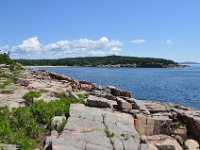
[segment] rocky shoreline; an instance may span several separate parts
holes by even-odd
[[[28,90],[38,90],[42,92],[41,96],[39,98],[35,98],[34,101],[41,99],[46,102],[49,102],[57,99],[56,94],[61,94],[79,99],[79,94],[83,94],[86,96],[84,104],[71,104],[68,118],[61,116],[57,116],[51,119],[54,123],[59,124],[64,120],[68,121],[61,133],[59,133],[55,130],[52,130],[50,135],[46,136],[43,147],[44,150],[126,150],[181,150],[185,149],[192,150],[199,150],[200,134],[200,112],[195,109],[170,103],[158,102],[143,100],[138,100],[132,97],[130,92],[111,86],[105,87],[86,81],[81,81],[55,73],[42,70],[25,69],[20,72],[20,77],[14,77],[14,85],[9,85],[5,87],[6,92],[0,92],[0,106],[8,105],[9,109],[21,107],[25,107],[23,96]],[[17,149],[15,145],[4,144],[0,144],[0,146],[6,149]]]
[[[77,66],[26,66],[26,68],[34,68],[38,67],[36,68],[51,67],[56,67],[60,68],[65,67],[91,67],[106,68],[184,68],[189,67],[188,65],[178,64],[166,64],[168,65],[162,64],[150,64],[145,65],[129,64],[119,64],[113,65],[110,64],[106,65],[93,65]]]

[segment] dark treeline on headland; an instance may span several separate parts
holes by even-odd
[[[82,66],[101,67],[156,67],[160,68],[167,67],[178,67],[179,65],[175,62],[171,60],[164,59],[158,58],[152,58],[138,57],[120,56],[116,56],[112,55],[114,56],[95,57],[83,57],[71,58],[51,59],[22,59],[16,60],[20,63],[26,66]]]

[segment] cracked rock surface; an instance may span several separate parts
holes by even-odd
[[[134,120],[130,114],[127,114],[118,112],[114,112],[108,109],[101,109],[88,107],[81,104],[72,104],[70,108],[70,116],[62,134],[59,137],[52,140],[52,149],[67,150],[75,149],[80,150],[93,150],[97,149],[102,150],[122,150],[124,149],[129,150],[140,149],[140,138],[134,127]]]

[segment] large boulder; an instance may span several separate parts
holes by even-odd
[[[146,141],[146,142],[149,146],[150,150],[183,150],[183,149],[180,145],[176,140],[176,139],[173,138],[169,136],[165,135],[155,135],[153,136],[142,136],[142,139]]]
[[[30,80],[16,77],[14,77],[13,80],[15,84],[21,84],[19,85],[27,87],[29,85],[30,81]]]
[[[66,80],[68,78],[63,75],[57,73],[51,72],[49,72],[49,76],[53,79],[60,80]]]
[[[185,141],[185,147],[189,150],[199,150],[200,147],[199,146],[198,142],[192,139],[189,139]]]
[[[114,95],[115,96],[120,96],[127,97],[131,97],[131,93],[128,91],[122,90],[116,87],[112,86],[108,86],[107,88],[110,94]]]
[[[145,106],[146,106],[150,113],[158,113],[163,112],[161,113],[166,112],[167,112],[167,110],[165,106],[161,104],[160,105],[157,101],[157,103],[153,102],[148,102],[150,101],[146,102],[145,101]]]
[[[188,134],[200,142],[200,117],[198,116],[190,116],[188,119],[187,125],[186,125],[188,133]]]
[[[140,134],[145,135],[149,135],[147,136],[154,135],[163,134],[167,134],[167,135],[171,134],[171,129],[172,119],[168,119],[170,118],[167,116],[147,116],[143,114],[136,114],[135,124],[136,128]]]
[[[117,99],[118,109],[124,112],[130,112],[132,109],[132,104],[123,99],[124,98],[117,97]]]
[[[86,100],[86,105],[89,106],[93,107],[106,108],[115,108],[117,106],[117,102],[115,101],[106,99],[106,98],[94,96],[93,95],[89,95],[87,99]]]
[[[150,113],[146,106],[144,101],[143,100],[139,100],[133,99],[133,101],[135,104],[134,106],[133,104],[133,109],[139,109],[142,113],[146,114],[150,114]]]
[[[179,108],[172,108],[172,109],[177,115],[178,120],[179,120],[185,124],[186,124],[187,132],[189,136],[193,138],[199,142],[200,142],[200,133],[199,135],[200,131],[200,112],[196,110],[192,109],[185,109],[181,107]]]
[[[91,84],[80,84],[80,86],[81,90],[90,91],[93,89],[93,85]]]

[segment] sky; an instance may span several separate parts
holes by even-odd
[[[89,56],[121,55],[145,57],[155,57],[171,59],[178,62],[185,61],[193,61],[200,62],[200,0],[98,0],[14,0],[0,0],[0,48],[1,52],[10,52],[12,58],[40,59],[47,58],[61,58],[66,57]]]

